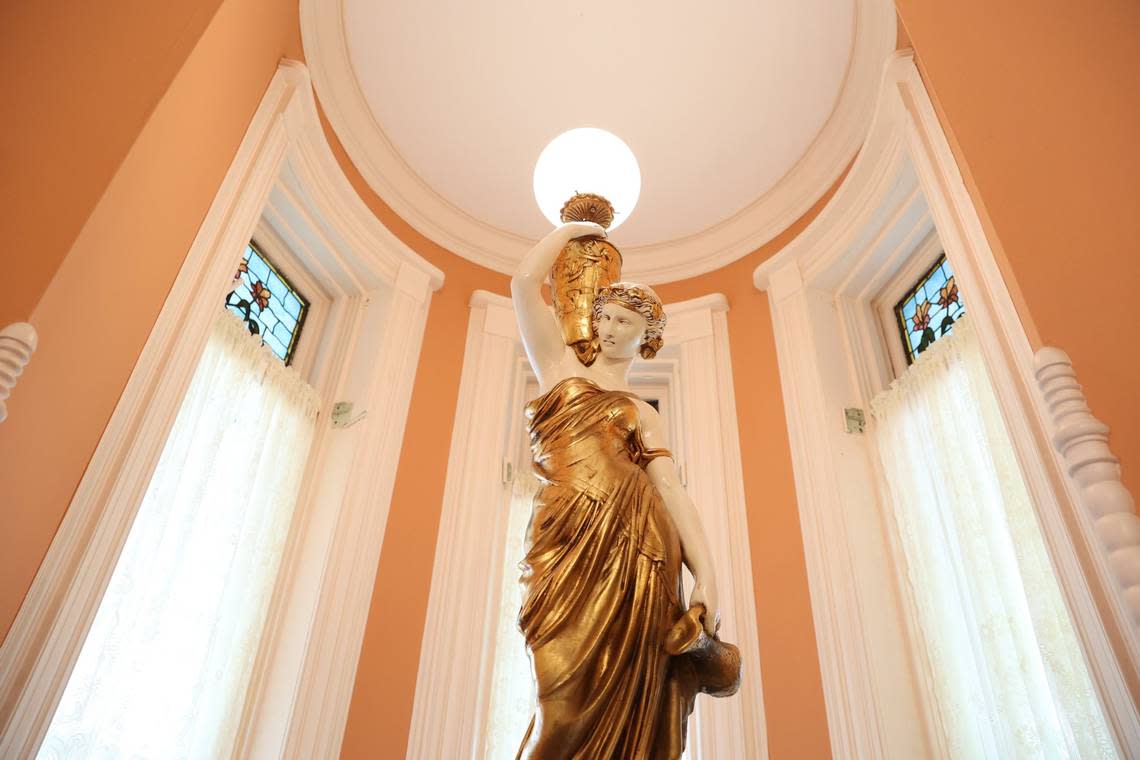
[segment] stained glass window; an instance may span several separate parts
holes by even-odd
[[[953,324],[965,314],[965,308],[952,271],[943,253],[932,267],[920,277],[915,285],[899,302],[894,309],[908,363],[913,363],[916,357],[940,337],[951,332]]]
[[[226,297],[225,306],[243,319],[250,333],[261,337],[262,341],[287,365],[291,362],[308,309],[309,303],[251,241],[247,246],[234,278],[233,289]]]

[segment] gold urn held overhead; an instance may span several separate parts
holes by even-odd
[[[598,289],[621,280],[622,255],[614,245],[602,237],[589,236],[571,240],[561,251],[552,268],[550,276],[554,308],[559,321],[565,343],[573,348],[580,362],[586,366],[592,365],[597,355],[599,346],[593,328],[593,311],[595,296]],[[607,199],[596,194],[580,193],[572,197],[561,209],[562,222],[589,221],[608,229],[614,217],[613,207]]]

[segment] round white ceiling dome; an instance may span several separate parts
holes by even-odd
[[[323,107],[352,160],[380,196],[417,229],[456,253],[502,271],[510,271],[531,243],[551,228],[534,202],[532,175],[538,155],[553,138],[575,127],[592,127],[619,135],[636,156],[641,178],[640,200],[615,237],[630,272],[655,282],[709,270],[744,254],[776,235],[809,207],[848,165],[866,133],[881,67],[894,45],[894,10],[886,0],[734,0],[699,7],[688,3],[536,3],[529,0],[449,1],[303,0],[302,23],[306,54]]]

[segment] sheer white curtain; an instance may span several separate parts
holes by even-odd
[[[39,758],[209,758],[227,755],[232,746],[314,430],[318,401],[314,391],[248,333],[237,317],[223,311],[214,325],[93,624],[40,751]]]
[[[967,318],[922,354],[910,368],[871,404],[887,504],[897,527],[906,573],[906,590],[927,672],[928,688],[949,756],[956,758],[1113,758],[1117,756],[1009,439],[1005,429],[973,327]]]

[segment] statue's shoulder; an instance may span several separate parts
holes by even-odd
[[[659,412],[655,407],[643,399],[636,395],[632,395],[635,406],[638,411],[642,428],[656,429],[660,427],[662,422]]]

